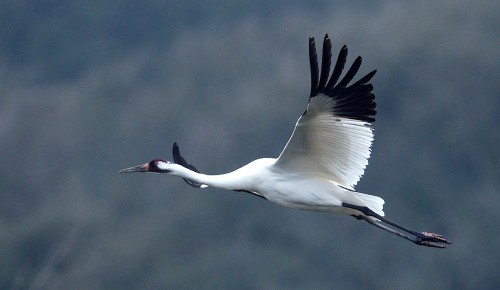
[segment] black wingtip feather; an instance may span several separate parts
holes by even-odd
[[[359,85],[365,84],[372,79],[375,74],[376,74],[377,70],[374,70],[369,73],[353,84],[349,87],[355,87]]]
[[[317,87],[318,89],[319,73],[319,69],[317,59],[317,54],[315,45],[315,41],[313,37],[309,37],[309,58],[310,64],[311,82],[311,86],[310,97],[316,96],[318,94]]]
[[[173,145],[173,150],[172,148],[173,154],[174,162],[184,167],[196,172],[200,172],[196,169],[196,167],[188,163],[183,157],[180,153],[179,145],[175,142]],[[191,186],[198,188],[200,188],[204,185],[202,184],[189,179],[183,178],[185,182]]]
[[[348,51],[346,44],[345,46],[344,44],[340,51],[331,77],[325,89],[325,92],[328,92],[332,90],[339,78],[344,68],[347,57]]]
[[[336,116],[359,120],[371,123],[375,121],[376,109],[375,96],[372,92],[373,86],[368,83],[376,73],[375,69],[354,83],[348,86],[357,73],[362,63],[362,58],[359,56],[353,63],[342,79],[337,83],[341,76],[347,59],[348,50],[346,44],[342,47],[338,55],[332,74],[328,81],[328,76],[331,64],[331,41],[327,33],[324,39],[322,57],[321,77],[319,74],[319,70],[315,45],[314,38],[309,38],[309,56],[311,71],[311,90],[310,99],[321,93],[333,98],[336,102],[333,112]]]
[[[353,63],[343,78],[336,86],[334,89],[335,92],[335,88],[342,88],[346,87],[348,83],[352,80],[358,71],[361,65],[362,61],[362,60],[361,56],[358,56]],[[334,92],[331,93],[334,94]]]
[[[331,42],[328,36],[328,34],[326,34],[324,38],[322,52],[322,60],[321,71],[320,80],[318,86],[317,91],[321,92],[325,90],[324,89],[329,77],[330,68],[331,64],[331,46],[332,48]]]

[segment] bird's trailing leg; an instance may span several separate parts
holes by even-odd
[[[410,241],[418,245],[440,248],[444,248],[447,247],[443,244],[452,244],[442,236],[438,234],[426,232],[418,232],[407,228],[381,216],[366,207],[343,203],[342,206],[349,208],[354,209],[363,213],[365,215],[354,216],[358,219],[362,219],[373,225],[386,231]],[[412,236],[406,234],[402,232],[396,230],[381,223],[383,222],[401,230],[412,235]],[[369,218],[369,217],[373,217],[381,221],[380,222]]]

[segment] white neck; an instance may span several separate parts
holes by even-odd
[[[180,165],[173,163],[169,163],[165,165],[165,169],[170,170],[169,174],[185,178],[207,186],[232,190],[244,190],[253,192],[257,191],[255,187],[262,183],[263,179],[268,179],[272,174],[272,166],[275,162],[275,159],[267,158],[263,158],[254,161],[234,171],[225,174],[215,175],[208,175],[195,172]]]
[[[173,164],[169,164],[169,170],[172,170],[169,174],[192,180],[198,183],[203,184],[207,186],[225,189],[233,190],[244,189],[237,178],[233,178],[232,174],[230,173],[218,175],[208,175],[195,172],[180,165],[171,163]]]

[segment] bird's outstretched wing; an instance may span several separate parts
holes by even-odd
[[[354,78],[362,62],[362,58],[358,57],[341,80],[337,83],[342,73],[347,58],[347,48],[344,44],[340,51],[332,74],[330,77],[331,53],[331,42],[327,34],[325,36],[323,46],[321,76],[319,71],[314,37],[309,39],[309,53],[311,73],[311,89],[308,107],[302,116],[298,119],[293,134],[276,162],[276,166],[290,171],[297,172],[320,174],[333,181],[351,190],[363,174],[371,152],[370,148],[373,140],[373,133],[371,125],[375,120],[376,110],[375,96],[372,92],[373,86],[368,83],[377,71],[375,70],[369,73],[358,81],[348,86],[349,82]]]

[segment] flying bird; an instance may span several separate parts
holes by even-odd
[[[314,37],[309,38],[309,57],[311,76],[311,86],[308,105],[305,111],[298,119],[291,137],[278,158],[260,158],[229,173],[217,175],[202,174],[181,155],[177,143],[173,145],[173,162],[160,159],[155,159],[147,163],[121,170],[121,173],[140,172],[166,174],[182,177],[189,185],[198,188],[213,187],[249,193],[286,207],[305,210],[331,212],[349,215],[421,246],[444,248],[450,242],[441,235],[433,233],[415,231],[385,218],[383,208],[384,200],[377,196],[357,192],[354,187],[362,176],[367,165],[374,136],[372,125],[375,121],[376,105],[373,87],[369,82],[375,74],[375,70],[349,85],[357,73],[363,59],[358,56],[342,78],[341,77],[349,49],[344,45],[340,50],[331,75],[330,71],[332,54],[332,45],[328,34],[324,36],[320,73]]]

